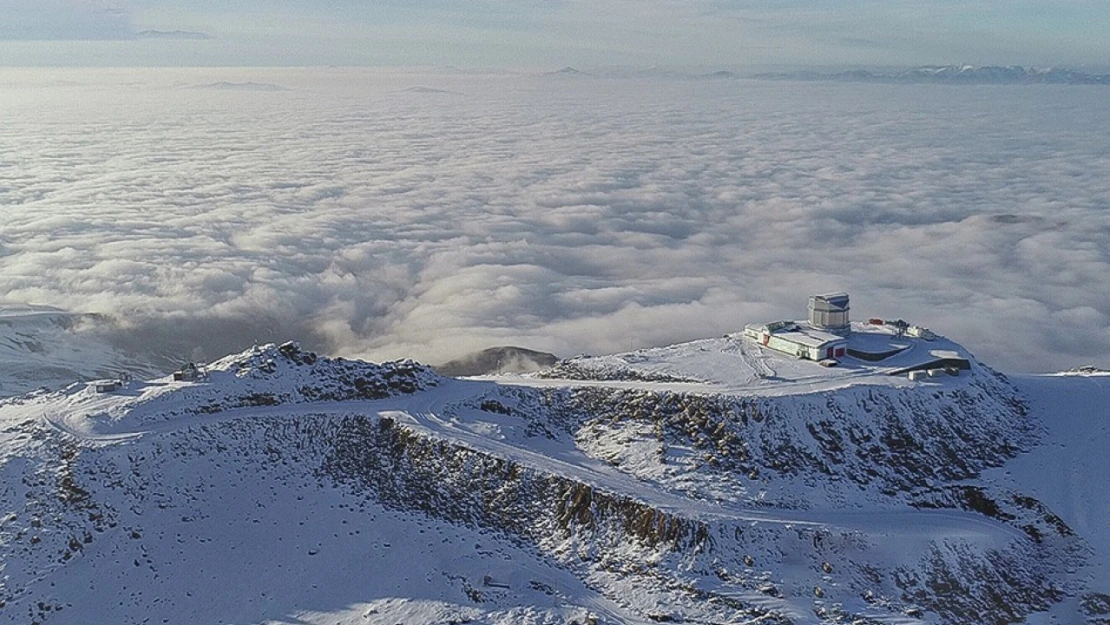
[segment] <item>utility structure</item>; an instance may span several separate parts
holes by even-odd
[[[826,332],[842,336],[846,336],[851,332],[849,314],[850,307],[848,294],[844,292],[837,292],[810,296],[808,303],[808,325],[815,330]]]

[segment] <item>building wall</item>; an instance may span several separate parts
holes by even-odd
[[[826,358],[828,348],[834,348],[834,357],[841,357],[846,354],[847,341],[833,341],[817,347],[801,344],[772,333],[764,344],[764,334],[758,330],[746,328],[745,335],[771,349],[796,357],[818,361]],[[835,356],[836,350],[846,350],[839,356]]]
[[[834,358],[837,349],[846,349],[847,345],[847,341],[841,342],[842,341],[831,342],[818,347],[800,344],[772,334],[766,346],[768,347],[795,357],[804,358],[817,361],[828,358],[827,350],[831,347],[834,351]]]
[[[767,347],[771,348],[784,353],[798,357],[810,357],[808,348],[804,346],[771,334],[770,340],[767,343]]]
[[[840,328],[849,325],[849,311],[835,311],[811,310],[810,315],[809,322],[816,327],[821,328]]]

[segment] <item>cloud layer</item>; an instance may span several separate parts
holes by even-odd
[[[1101,88],[946,87],[406,74],[367,70],[136,70],[22,73],[11,70],[0,103],[6,124],[0,148],[0,291],[7,300],[113,315],[124,329],[118,340],[186,357],[198,348],[211,357],[259,341],[295,338],[326,352],[379,359],[406,356],[437,362],[490,345],[517,344],[565,355],[614,351],[735,331],[748,322],[803,315],[807,293],[843,289],[852,292],[855,317],[900,317],[930,326],[1007,371],[1052,370],[1084,363],[1110,365],[1110,111]],[[218,82],[276,84],[293,90],[270,92],[192,89]]]
[[[1015,2],[948,0],[843,0],[839,2],[769,2],[765,0],[585,0],[533,1],[481,0],[450,2],[415,0],[338,1],[321,3],[260,0],[158,2],[150,0],[0,0],[0,62],[6,65],[123,67],[128,66],[429,66],[440,65],[537,67],[566,65],[762,66],[777,72],[785,66],[841,65],[858,66],[950,63],[1090,66],[1110,64],[1104,33],[1110,10],[1105,0],[1024,0]]]
[[[0,23],[0,42],[7,40],[111,40],[132,37],[131,19],[127,0],[3,0],[0,4],[0,12],[4,16]]]

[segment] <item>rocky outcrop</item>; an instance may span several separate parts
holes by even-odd
[[[971,479],[985,468],[998,466],[1035,441],[1036,434],[1019,393],[1001,376],[989,371],[976,374],[964,384],[936,390],[867,386],[785,397],[745,397],[591,387],[532,391],[529,398],[518,389],[509,389],[504,403],[538,424],[554,422],[556,428],[587,440],[596,429],[647,428],[658,443],[662,455],[670,445],[694,450],[694,467],[740,480],[768,474],[846,481],[890,494],[912,492],[926,483]]]

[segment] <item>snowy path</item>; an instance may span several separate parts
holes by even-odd
[[[1027,540],[1026,536],[1019,530],[972,513],[944,510],[845,511],[841,510],[758,510],[691,499],[628,475],[591,458],[574,448],[541,451],[498,440],[467,429],[464,422],[442,417],[448,406],[481,394],[489,388],[488,384],[472,381],[448,381],[440,386],[413,395],[373,401],[343,401],[240,408],[217,413],[185,416],[132,429],[127,428],[127,421],[99,422],[82,412],[70,411],[65,414],[47,411],[39,416],[49,426],[68,435],[87,441],[107,444],[186,429],[202,425],[242,419],[285,417],[312,414],[359,414],[388,416],[426,434],[458,442],[467,447],[517,462],[542,472],[564,476],[610,493],[628,496],[663,510],[704,521],[759,523],[860,532],[867,535],[919,541],[957,536],[973,542],[1001,546],[1012,540]],[[102,410],[127,399],[110,395],[90,401],[88,407]]]
[[[736,350],[752,370],[756,372],[756,378],[761,379],[772,378],[776,376],[776,371],[767,364],[767,358],[760,348],[742,338],[737,338],[734,346],[729,346],[726,351]]]

